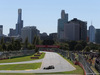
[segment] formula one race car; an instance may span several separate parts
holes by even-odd
[[[50,66],[42,68],[47,70],[51,69],[54,69],[54,66],[52,65]]]

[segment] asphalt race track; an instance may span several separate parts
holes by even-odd
[[[58,72],[71,71],[75,70],[77,68],[74,67],[68,62],[58,54],[54,52],[44,52],[46,53],[44,58],[39,60],[28,61],[20,62],[8,63],[0,63],[0,65],[4,65],[5,64],[5,65],[10,64],[18,64],[16,63],[20,64],[31,63],[42,62],[41,68],[34,70],[0,70],[0,73],[47,73]],[[47,67],[51,65],[52,65],[56,68],[54,69],[45,70],[42,68]]]

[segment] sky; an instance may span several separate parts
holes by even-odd
[[[84,21],[87,21],[87,26],[88,28],[91,24],[91,20],[93,25],[96,28],[100,28],[100,0],[0,0],[0,25],[3,25],[3,34],[8,35],[9,31],[10,28],[14,28],[15,30],[15,24],[17,23],[18,15],[18,9],[21,8],[22,10],[22,19],[24,22],[24,27],[27,26],[36,26],[38,30],[40,30],[41,33],[46,32],[49,34],[50,33],[58,32],[57,31],[57,23],[59,18],[61,18],[61,10],[65,10],[65,12],[69,14],[69,20],[74,19],[72,18],[77,18]]]

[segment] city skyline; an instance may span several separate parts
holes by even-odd
[[[47,32],[48,34],[53,32],[57,32],[57,21],[59,17],[60,19],[60,16],[61,10],[65,10],[65,12],[69,14],[69,20],[71,20],[73,18],[77,18],[84,21],[87,21],[88,24],[87,25],[89,28],[91,21],[92,21],[95,28],[100,28],[99,23],[100,18],[99,16],[100,10],[99,5],[100,1],[96,2],[98,1],[85,1],[87,0],[82,1],[78,0],[72,1],[73,0],[67,1],[69,0],[59,1],[58,0],[52,1],[48,1],[44,0],[40,1],[39,0],[35,1],[30,0],[28,1],[20,0],[22,1],[14,0],[16,1],[10,0],[8,1],[4,0],[0,2],[0,7],[1,5],[0,10],[1,8],[0,17],[1,17],[0,20],[0,25],[3,25],[4,34],[8,35],[7,34],[9,33],[9,29],[11,28],[15,28],[15,24],[17,23],[17,19],[18,15],[17,16],[17,11],[20,7],[23,11],[22,13],[23,17],[22,18],[24,21],[23,27],[28,26],[36,26],[38,30],[39,29],[41,33],[43,32]]]

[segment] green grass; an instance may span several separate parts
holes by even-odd
[[[0,63],[6,63],[15,62],[28,61],[35,60],[37,59],[32,59],[29,57],[34,57],[34,55],[28,55],[30,56],[26,56],[15,58],[3,60],[0,60]],[[44,58],[45,54],[46,53],[42,53],[42,55],[38,58],[40,59]]]
[[[0,73],[0,75],[42,75],[42,74],[34,74],[34,73]],[[43,75],[44,75],[44,74]]]
[[[36,69],[40,68],[41,64],[42,63],[30,63],[28,64],[18,64],[6,65],[0,65],[0,70],[25,70],[32,69]]]
[[[94,73],[100,74],[99,73],[94,67],[93,67],[90,68],[94,71]]]

